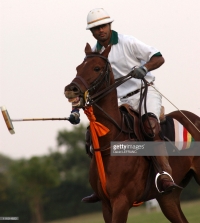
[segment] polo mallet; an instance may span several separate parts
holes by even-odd
[[[60,120],[69,120],[69,118],[38,118],[22,119],[11,119],[7,110],[3,105],[1,108],[1,109],[3,117],[5,121],[6,125],[8,129],[11,134],[15,134],[14,127],[12,123],[12,122],[23,121],[49,121],[49,120],[53,121]]]

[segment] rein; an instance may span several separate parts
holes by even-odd
[[[111,84],[113,85],[109,85],[110,83],[110,72],[111,68],[108,58],[101,55],[95,54],[90,54],[85,57],[85,59],[89,58],[98,57],[103,59],[106,63],[106,65],[103,70],[95,81],[92,82],[90,86],[89,86],[83,78],[79,76],[76,76],[75,78],[72,83],[77,84],[75,85],[80,86],[74,80],[79,79],[83,84],[86,88],[86,92],[87,96],[85,96],[86,106],[90,106],[93,105],[95,106],[105,114],[114,124],[121,132],[125,133],[130,134],[131,131],[127,131],[123,129],[123,122],[122,122],[121,126],[112,118],[99,106],[95,103],[104,97],[119,86],[133,77],[132,72],[133,74],[133,70],[130,72],[125,76],[115,79],[115,83]],[[143,78],[141,81],[141,86],[144,85],[144,90],[141,89],[140,96],[139,110],[139,114],[140,126],[143,133],[143,134],[149,138],[153,138],[154,136],[153,129],[151,135],[148,135],[145,131],[143,125],[141,113],[142,102],[144,101],[144,105],[145,113],[147,117],[149,125],[149,126],[152,130],[147,113],[146,102],[148,87],[148,82]],[[89,93],[96,89],[100,86],[103,81],[104,81],[108,84],[105,88],[90,96]],[[122,114],[123,118],[124,121],[124,115],[123,116]]]
[[[91,96],[88,97],[87,106],[95,105],[93,106],[95,106],[105,114],[114,124],[120,131],[120,133],[125,133],[130,134],[131,132],[132,131],[127,131],[123,129],[123,122],[124,122],[123,120],[120,127],[117,122],[112,118],[99,106],[95,103],[98,101],[102,98],[104,97],[119,86],[131,78],[132,78],[131,74],[133,73],[131,71],[129,74],[123,77],[116,79],[115,78],[115,83],[105,88]],[[88,89],[88,93],[89,92],[94,89],[95,89],[97,84],[96,84],[99,79],[102,78],[100,83],[99,84],[105,79],[103,78],[107,78],[107,83],[110,83],[110,64],[109,60],[105,57],[101,55],[87,55],[86,58],[94,57],[98,57],[97,56],[105,60],[106,61],[106,65],[103,71],[99,77],[91,84],[92,86]],[[122,114],[123,119],[124,121],[124,114]],[[104,75],[103,73],[104,71]]]
[[[104,97],[119,86],[131,78],[132,78],[131,74],[133,73],[131,71],[129,74],[123,77],[116,79],[115,78],[115,83],[106,87],[100,91],[92,95],[93,96],[87,95],[86,107],[89,106],[93,105],[95,106],[105,114],[121,132],[125,133],[130,134],[130,131],[127,131],[123,129],[123,122],[122,120],[121,126],[112,118],[99,106],[95,103]],[[79,79],[83,84],[86,88],[86,92],[89,93],[94,90],[98,88],[103,81],[106,80],[107,84],[110,84],[110,64],[109,59],[101,55],[94,55],[90,54],[92,55],[87,55],[85,58],[99,57],[106,61],[106,65],[102,72],[100,74],[98,78],[89,86],[82,77],[78,76],[76,76],[72,82],[73,83],[77,85],[80,88],[78,83],[74,80],[76,79]],[[122,115],[123,119],[124,121],[124,115]],[[84,94],[83,91],[82,94]]]
[[[142,81],[141,82],[145,83],[144,84],[144,89],[143,93],[141,89],[140,95],[139,110],[139,118],[141,130],[145,137],[146,136],[148,138],[153,139],[155,136],[154,132],[150,123],[148,114],[147,110],[146,103],[148,88],[148,83],[144,78],[140,80]],[[143,124],[141,112],[142,108],[142,103],[144,100],[144,113],[146,117],[147,121],[148,119],[149,128],[150,128],[152,133],[151,134],[147,134],[147,132],[146,132]]]
[[[95,103],[99,100],[104,97],[108,94],[113,90],[115,89],[122,84],[132,78],[132,70],[130,73],[125,76],[121,77],[117,79],[115,79],[115,83],[105,88],[93,95],[89,97],[90,102],[89,100],[88,104],[91,105]],[[108,61],[109,65],[110,67],[110,64]],[[109,73],[106,74],[109,75]]]

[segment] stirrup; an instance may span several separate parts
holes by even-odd
[[[161,174],[159,173],[158,172],[155,178],[155,185],[159,193],[163,193],[166,191],[160,191],[157,184],[157,179],[158,181],[159,176],[164,175],[168,175],[171,179],[174,184],[174,181],[171,175],[168,173],[164,171],[163,170]]]

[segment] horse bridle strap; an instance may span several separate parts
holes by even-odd
[[[122,112],[122,118],[123,116],[121,126],[119,125],[118,124],[114,119],[110,117],[110,115],[105,112],[101,107],[96,104],[93,105],[95,106],[107,116],[113,123],[121,132],[119,132],[122,133],[122,132],[125,133],[130,134],[131,132],[132,131],[128,131],[124,130],[122,126],[123,126],[124,120],[124,115]]]
[[[87,90],[89,87],[89,86],[84,79],[80,76],[76,76],[72,82],[73,83],[79,86],[78,87],[80,86],[76,83],[78,82],[73,81],[76,79],[82,80],[81,81],[86,88]]]
[[[91,54],[92,55],[88,55],[84,58],[86,59],[87,58],[97,57],[101,58],[106,61],[106,65],[103,70],[95,81],[91,83],[91,86],[87,89],[88,91],[89,92],[93,90],[97,89],[98,86],[105,80],[107,79],[105,78],[109,79],[107,81],[110,82],[109,69],[109,63],[110,65],[108,58],[105,57],[101,55]]]
[[[127,75],[121,78],[120,81],[118,81],[108,87],[103,89],[97,93],[91,96],[90,97],[91,101],[92,99],[92,104],[96,102],[100,99],[107,95],[109,93],[113,90],[115,89],[122,84],[132,78],[130,75],[130,74]]]
[[[115,80],[115,83],[103,89],[95,94],[91,96],[90,95],[91,104],[93,104],[97,102],[99,100],[105,96],[113,90],[115,89],[122,84],[132,78],[132,70],[130,73],[125,76],[122,77]]]
[[[103,59],[108,63],[109,63],[109,62],[108,58],[105,57],[99,54],[92,54],[88,55],[84,58],[87,59],[85,58],[95,57],[99,57]]]
[[[75,84],[81,89],[78,83],[77,85],[77,82],[74,81],[77,79],[79,79],[83,84],[87,90],[90,88],[90,87],[86,81],[80,76],[76,76],[72,82],[72,84]],[[109,63],[108,59],[105,57],[101,55],[99,55],[97,56],[105,60],[106,60],[107,63]],[[90,57],[94,57],[98,55],[87,55],[85,58],[85,59]]]

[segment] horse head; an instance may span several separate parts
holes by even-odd
[[[87,104],[91,103],[93,99],[92,95],[93,97],[97,92],[99,92],[108,85],[109,85],[114,82],[114,78],[113,75],[110,75],[111,68],[109,62],[107,58],[111,48],[110,46],[106,48],[102,54],[96,52],[92,52],[92,50],[89,44],[87,43],[85,48],[85,52],[86,56],[81,64],[76,68],[77,72],[76,76],[70,84],[65,87],[64,92],[65,95],[72,104],[73,107],[77,107],[82,108]]]

